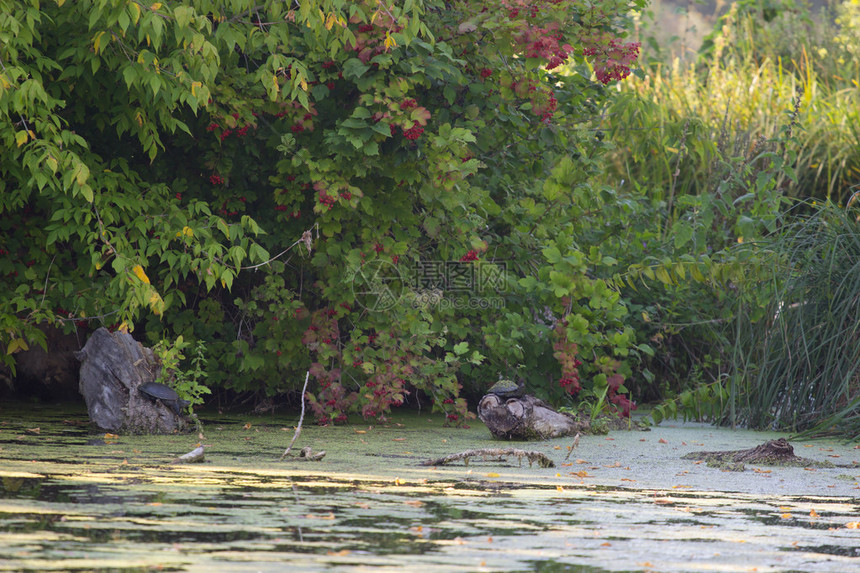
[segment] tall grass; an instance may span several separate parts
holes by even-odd
[[[856,209],[849,213],[845,207],[860,181],[860,0],[845,1],[837,13],[814,18],[790,0],[783,0],[778,11],[732,8],[706,42],[696,61],[648,62],[641,77],[623,82],[605,114],[605,125],[615,146],[605,183],[628,193],[639,208],[629,222],[632,230],[627,267],[670,270],[667,288],[624,291],[635,327],[656,348],[656,357],[642,367],[649,379],[672,380],[651,390],[664,398],[676,398],[664,412],[707,417],[735,425],[814,432],[839,430],[851,437],[860,437],[860,232]],[[706,277],[695,279],[680,268],[684,263],[701,268]],[[721,272],[729,267],[742,270],[731,276]]]
[[[779,259],[772,280],[780,286],[768,309],[769,320],[750,325],[746,333],[738,339],[748,350],[744,357],[743,399],[737,408],[735,421],[752,427],[820,432],[835,431],[852,438],[860,438],[860,288],[860,212],[825,204],[811,216],[800,218],[786,228],[772,246]]]
[[[727,130],[745,134],[748,141],[777,138],[786,122],[781,112],[792,108],[792,99],[801,92],[797,157],[797,183],[781,181],[790,197],[829,199],[844,204],[851,186],[860,179],[860,1],[854,0],[845,3],[839,18],[816,21],[798,16],[796,12],[784,11],[766,22],[756,13],[740,13],[733,7],[697,62],[682,64],[680,60],[648,63],[643,78],[626,81],[606,114],[608,129],[617,145],[610,176],[615,180],[646,182],[658,201],[673,187],[677,195],[713,192],[710,186],[719,132]],[[683,156],[677,168],[685,124],[688,129]]]

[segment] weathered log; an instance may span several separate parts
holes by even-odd
[[[156,380],[160,366],[152,350],[144,347],[125,332],[110,332],[104,328],[98,328],[91,336],[82,350],[74,355],[81,363],[79,389],[85,400],[91,421],[104,430],[120,433],[153,434],[172,433],[185,428],[185,419],[160,401],[152,401],[138,390],[141,385]]]
[[[469,450],[435,459],[422,461],[419,465],[426,466],[432,466],[445,465],[452,462],[462,460],[464,461],[464,465],[468,465],[471,458],[476,457],[480,457],[485,459],[489,457],[499,458],[503,458],[507,456],[514,456],[519,458],[521,465],[523,458],[527,459],[530,466],[536,461],[540,467],[546,468],[555,466],[553,461],[544,454],[539,452],[510,448],[503,449],[497,448],[487,448],[483,449]]]
[[[505,400],[494,394],[487,394],[480,400],[477,410],[479,417],[495,437],[508,440],[538,440],[576,434],[587,431],[590,422],[577,420],[574,416],[558,412],[534,396],[526,395]]]

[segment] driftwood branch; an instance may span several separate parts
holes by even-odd
[[[487,448],[483,449],[469,450],[463,452],[446,456],[441,458],[419,462],[423,466],[432,466],[445,465],[460,460],[464,460],[464,465],[468,465],[471,457],[481,457],[485,459],[489,457],[503,458],[506,456],[513,456],[518,457],[521,465],[523,457],[527,459],[530,467],[536,461],[540,467],[546,468],[555,466],[554,462],[544,454],[534,451],[529,451],[512,448]]]
[[[306,378],[302,389],[301,398],[301,405],[302,403],[300,418],[293,437],[289,445],[279,459],[280,462],[287,456],[288,456],[301,431],[302,424],[305,412],[305,394],[308,383],[309,375],[309,370],[306,374]]]

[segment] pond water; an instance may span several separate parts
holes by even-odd
[[[304,427],[296,446],[328,451],[322,462],[277,461],[293,434],[296,417],[204,417],[204,435],[144,436],[106,436],[89,428],[84,411],[0,404],[0,571],[325,571],[429,570],[436,571],[860,571],[860,505],[854,447],[821,441],[794,444],[799,455],[840,461],[844,468],[748,468],[743,472],[724,472],[677,458],[694,449],[724,449],[725,444],[755,445],[772,436],[704,427],[659,427],[649,432],[615,432],[607,436],[583,436],[573,452],[565,439],[516,446],[541,451],[555,460],[556,468],[521,467],[516,460],[475,460],[468,465],[421,467],[419,461],[473,448],[500,446],[478,422],[465,431],[442,427],[440,418],[419,414],[400,415],[384,426]],[[194,448],[199,440],[206,446],[206,462],[192,465],[170,464],[171,459]]]

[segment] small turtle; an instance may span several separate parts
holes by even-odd
[[[140,392],[153,401],[160,401],[165,405],[172,409],[177,415],[181,415],[181,410],[189,405],[190,401],[180,399],[178,395],[173,389],[166,385],[154,382],[148,382],[143,384],[139,388]]]
[[[522,397],[524,394],[524,384],[520,383],[519,384],[509,379],[501,379],[486,391],[490,394],[494,394],[504,399]]]

